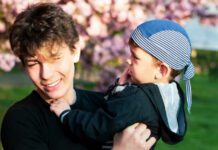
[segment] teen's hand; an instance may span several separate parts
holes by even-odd
[[[68,110],[70,110],[71,109],[69,103],[66,102],[66,101],[59,99],[61,100],[57,100],[51,103],[50,106],[50,110],[55,113],[59,118],[60,116],[60,115],[63,111]]]
[[[120,133],[117,133],[114,137],[114,145],[112,150],[148,150],[155,144],[156,140],[154,137],[149,138],[151,133],[150,131],[145,124],[139,123],[137,123],[130,126],[125,129]]]

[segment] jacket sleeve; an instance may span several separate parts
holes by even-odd
[[[3,148],[6,150],[48,150],[48,148],[43,139],[40,135],[39,131],[39,127],[36,126],[31,118],[32,116],[24,110],[20,109],[10,109],[5,116],[3,122],[1,130],[1,136]]]
[[[143,120],[143,114],[142,109],[144,99],[136,96],[137,92],[138,92],[136,88],[129,87],[125,89],[121,92],[117,93],[108,99],[102,107],[97,109],[95,112],[91,112],[79,110],[78,109],[72,110],[65,116],[64,120],[64,124],[68,126],[75,135],[81,138],[89,137],[88,138],[102,142],[109,140],[111,140],[114,134],[120,131],[126,127],[136,122],[139,122]]]
[[[105,93],[101,92],[97,92],[85,90],[77,89],[76,90],[77,99],[76,104],[72,105],[72,109],[80,109],[88,111],[94,111],[100,107],[101,107],[104,102],[105,98],[104,100]]]

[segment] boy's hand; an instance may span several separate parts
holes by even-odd
[[[118,84],[122,84],[121,85],[127,82],[130,76],[129,77],[128,70],[128,66],[121,75],[119,79]]]
[[[60,115],[63,111],[68,110],[70,110],[71,109],[69,104],[65,101],[60,99],[61,100],[57,100],[51,103],[50,106],[50,110],[55,113],[59,118],[60,116]]]

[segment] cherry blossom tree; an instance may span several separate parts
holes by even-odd
[[[125,60],[129,57],[128,45],[128,41],[130,34],[135,27],[146,20],[154,18],[163,18],[173,20],[183,25],[192,17],[197,16],[201,19],[201,23],[216,26],[218,25],[218,12],[216,12],[218,8],[218,0],[140,0],[1,0],[0,5],[0,54],[0,68],[6,71],[10,71],[13,67],[17,59],[12,58],[14,55],[8,55],[10,52],[10,47],[8,43],[8,31],[11,24],[13,23],[15,16],[29,5],[39,2],[50,2],[57,3],[76,21],[79,32],[81,36],[81,43],[82,53],[78,71],[77,78],[84,78],[83,74],[90,73],[86,76],[91,80],[90,72],[95,72],[96,68],[99,70],[98,75],[99,78],[95,78],[92,80],[97,80],[101,89],[102,89],[112,83],[114,79],[119,75],[125,65]]]

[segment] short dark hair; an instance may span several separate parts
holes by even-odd
[[[35,55],[38,48],[46,45],[43,44],[49,44],[53,45],[55,43],[64,43],[69,46],[71,50],[74,48],[75,44],[79,39],[79,37],[75,27],[74,22],[71,17],[62,10],[61,7],[56,4],[52,3],[39,3],[28,7],[27,9],[22,12],[17,16],[15,21],[11,28],[10,35],[10,42],[11,48],[15,55],[21,59],[22,63],[26,57]]]

